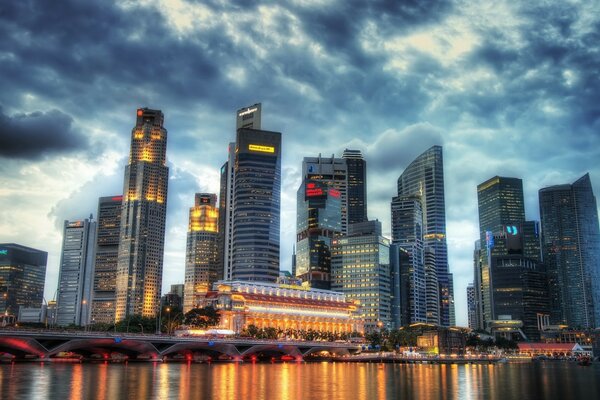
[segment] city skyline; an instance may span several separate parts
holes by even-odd
[[[2,28],[9,38],[1,54],[0,136],[3,184],[0,190],[0,239],[49,252],[45,296],[51,300],[57,283],[63,220],[81,219],[96,211],[99,197],[121,194],[133,111],[140,106],[163,110],[169,132],[168,166],[170,170],[163,292],[173,283],[183,283],[188,210],[195,192],[219,193],[219,168],[227,158],[227,144],[235,139],[234,109],[261,101],[266,128],[282,133],[281,264],[289,271],[295,234],[296,190],[300,182],[302,157],[317,155],[341,157],[345,148],[361,150],[368,165],[368,216],[383,222],[383,234],[390,238],[389,203],[396,192],[395,181],[412,160],[432,145],[443,145],[449,266],[453,274],[457,323],[466,326],[466,286],[472,279],[472,245],[479,236],[476,185],[496,175],[523,178],[528,220],[539,220],[537,191],[544,187],[569,183],[588,172],[596,192],[600,186],[597,94],[598,44],[592,40],[599,13],[595,4],[565,5],[555,2],[540,7],[497,2],[496,6],[455,4],[424,9],[417,5],[394,9],[375,6],[365,9],[308,5],[247,6],[173,3],[169,8],[138,5],[100,7],[99,3],[67,4],[59,10],[21,3],[2,6]],[[231,27],[226,18],[239,18],[239,25]],[[65,19],[77,34],[65,30]],[[106,24],[121,28],[106,32]],[[156,64],[156,53],[164,60]]]

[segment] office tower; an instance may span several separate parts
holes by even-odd
[[[189,211],[189,224],[187,238],[184,292],[181,294],[183,298],[184,313],[196,307],[199,302],[196,297],[205,295],[215,281],[222,279],[223,270],[219,266],[218,229],[218,210],[216,206],[217,199],[215,194],[203,193],[197,193],[195,197],[195,205]]]
[[[42,306],[47,262],[47,252],[12,243],[0,243],[0,313],[6,315],[16,316],[20,307],[40,308]]]
[[[493,246],[494,233],[504,232],[506,226],[520,226],[525,220],[522,179],[512,178],[496,176],[478,185],[477,189],[478,195],[478,204],[480,239],[481,247],[477,263],[481,269],[476,272],[475,280],[480,282],[481,289],[477,291],[479,296],[478,300],[481,309],[483,329],[487,326],[488,322],[493,320],[490,280],[490,250]]]
[[[137,110],[136,126],[132,129],[129,163],[125,168],[124,191],[116,284],[116,300],[115,321],[120,321],[131,315],[141,315],[145,317],[154,317],[158,312],[162,282],[168,178],[168,169],[166,161],[167,130],[163,127],[164,117],[161,111],[144,108]]]
[[[340,192],[341,214],[341,231],[344,236],[347,232],[348,228],[348,167],[346,159],[336,158],[332,155],[331,158],[324,158],[320,155],[317,157],[305,157],[303,160],[303,169],[302,176],[304,180],[320,181],[330,187]]]
[[[363,157],[360,150],[355,150],[345,149],[343,153],[342,158],[346,161],[347,167],[347,202],[348,224],[350,224],[367,221],[367,194],[366,196],[367,186],[366,163]]]
[[[399,246],[407,255],[404,263],[400,263],[402,278],[406,280],[402,288],[409,291],[405,294],[403,323],[408,324],[420,322],[428,322],[439,324],[439,317],[437,313],[439,309],[439,289],[437,284],[433,285],[433,292],[431,282],[437,283],[437,280],[430,280],[429,286],[426,277],[423,243],[423,222],[422,205],[420,196],[409,196],[393,197],[391,206],[392,243]]]
[[[447,251],[444,187],[443,160],[442,146],[433,146],[420,155],[406,168],[398,179],[398,196],[406,196],[415,195],[420,197],[423,219],[423,248],[429,252],[427,259],[428,265],[428,278],[437,279],[439,302],[439,319],[441,325],[448,326],[452,324],[453,306],[453,297],[452,276],[449,271]],[[435,283],[431,282],[427,285],[431,288]],[[434,321],[436,317],[431,314]],[[431,297],[429,301],[435,301]]]
[[[223,271],[223,278],[226,280],[232,280],[232,265],[233,221],[234,195],[235,172],[236,142],[230,142],[228,148],[228,158],[221,168],[221,175],[219,199],[219,225],[218,232],[219,262]],[[236,130],[243,128],[261,130],[261,104],[258,103],[251,106],[241,108],[236,113]]]
[[[600,324],[600,270],[600,243],[596,200],[592,189],[589,173],[572,183],[544,188],[539,191],[539,199],[542,230],[542,245],[544,262],[548,269],[551,309],[550,323],[565,323],[572,328],[594,328]]]
[[[281,133],[247,128],[237,129],[234,171],[232,241],[232,280],[245,280],[275,282],[279,276],[280,226],[281,155]]]
[[[304,180],[299,187],[297,194],[297,237],[294,274],[304,282],[308,282],[311,287],[322,289],[331,289],[331,247],[333,238],[341,233],[341,209],[340,192],[330,187],[322,181]]]
[[[475,243],[473,255],[474,288],[475,304],[475,316],[476,316],[474,329],[486,330],[484,321],[482,300],[484,296],[483,291],[483,286],[482,282],[484,278],[489,283],[489,269],[483,270],[482,266],[483,258],[481,255],[481,243],[478,239]]]
[[[469,283],[466,290],[467,294],[467,300],[468,322],[468,327],[473,330],[478,329],[477,322],[476,307],[476,303],[475,288],[473,283]]]
[[[123,196],[112,196],[108,197],[101,197],[99,201],[97,219],[97,228],[93,282],[93,287],[91,319],[91,323],[113,323],[115,319],[115,295],[119,239],[120,233],[121,213]]]
[[[90,215],[89,219],[64,222],[63,239],[59,274],[56,323],[60,326],[77,325],[84,326],[90,323],[92,289],[93,283],[94,250],[97,224]]]
[[[403,326],[402,315],[403,317],[403,308],[402,310],[403,300],[408,301],[403,298],[403,294],[408,294],[409,290],[408,287],[403,291],[401,271],[401,263],[404,261],[400,259],[403,257],[407,260],[408,256],[404,250],[397,245],[392,243],[390,247],[390,307],[391,329],[398,329]]]
[[[347,236],[334,239],[332,251],[332,290],[344,293],[347,299],[360,301],[361,307],[361,314],[364,319],[365,332],[372,332],[383,328],[390,329],[392,325],[391,311],[390,262],[390,241],[381,235],[381,223],[375,220],[350,225]]]
[[[172,293],[178,295],[183,301],[184,296],[185,284],[172,284],[170,287],[170,292],[168,293]]]

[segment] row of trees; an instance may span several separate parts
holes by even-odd
[[[323,332],[310,329],[308,330],[286,329],[279,329],[271,327],[265,328],[259,328],[254,325],[250,325],[242,331],[241,336],[262,339],[288,339],[312,341],[326,341],[347,340],[353,337],[362,337],[362,334],[355,332],[350,333],[346,332],[341,332],[337,333],[331,332]]]

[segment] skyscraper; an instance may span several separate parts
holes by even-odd
[[[372,332],[382,328],[390,329],[392,327],[391,300],[390,245],[388,240],[381,235],[381,223],[375,220],[350,225],[347,236],[334,239],[332,254],[332,290],[344,293],[348,299],[360,301],[362,315],[366,332]]]
[[[113,323],[115,319],[115,296],[116,280],[122,204],[123,196],[100,197],[99,201],[97,219],[97,228],[93,284],[92,309],[91,318],[94,323]]]
[[[75,325],[86,325],[90,323],[92,289],[93,283],[94,249],[96,238],[96,222],[91,219],[71,221],[64,221],[63,240],[59,273],[56,323],[60,326]]]
[[[320,181],[326,185],[340,192],[341,214],[341,230],[342,234],[346,234],[348,229],[348,167],[346,159],[336,158],[333,155],[329,158],[323,158],[319,153],[319,157],[304,157],[303,162],[303,169],[302,176],[304,180]]]
[[[125,169],[124,190],[116,285],[116,300],[115,321],[119,321],[129,316],[137,314],[147,317],[154,317],[158,312],[162,282],[168,179],[168,168],[166,164],[167,130],[163,127],[164,117],[162,111],[143,108],[137,110],[136,124],[131,133],[131,146],[128,164]]]
[[[363,157],[360,150],[345,149],[343,153],[342,158],[346,161],[347,167],[347,192],[348,204],[347,208],[348,218],[348,224],[350,224],[367,221],[367,194],[366,196],[367,186],[366,163]]]
[[[219,224],[218,235],[219,259],[225,280],[231,280],[232,276],[233,248],[232,250],[233,238],[233,220],[234,196],[236,146],[236,142],[230,142],[228,148],[228,158],[221,168],[221,175],[219,199]],[[258,103],[251,106],[240,108],[236,113],[236,130],[243,128],[261,130],[261,104]]]
[[[281,133],[247,128],[237,129],[234,172],[232,237],[232,279],[275,282],[279,276],[280,252],[280,202],[281,180]]]
[[[402,284],[403,298],[403,311],[402,320],[403,324],[408,324],[420,322],[430,322],[439,324],[438,312],[439,308],[439,290],[436,283],[433,289],[435,304],[428,304],[431,295],[426,280],[426,274],[424,260],[423,237],[423,217],[420,196],[412,196],[399,196],[392,199],[391,208],[392,243],[403,250],[407,257],[400,264],[400,271]],[[431,315],[428,319],[428,311],[435,314],[436,320],[431,322]]]
[[[310,283],[311,287],[322,289],[331,289],[331,248],[333,238],[341,233],[341,211],[340,192],[320,181],[304,180],[297,191],[297,238],[295,260],[295,275],[303,281]]]
[[[20,307],[35,308],[39,308],[42,306],[47,262],[47,252],[12,243],[0,243],[0,313],[7,315],[12,315],[16,316]]]
[[[506,226],[520,226],[525,220],[522,179],[496,176],[478,185],[477,189],[478,195],[478,203],[480,238],[479,260],[475,260],[479,267],[475,272],[475,281],[480,283],[481,287],[477,292],[482,318],[481,324],[484,329],[489,321],[493,320],[493,314],[490,281],[490,249],[494,247],[494,233],[503,232]]]
[[[398,179],[398,196],[416,195],[420,197],[423,220],[423,246],[428,252],[427,260],[429,267],[427,276],[433,279],[437,278],[439,290],[439,314],[440,324],[444,326],[455,325],[452,317],[454,313],[452,276],[449,271],[447,251],[443,162],[442,146],[433,146],[417,157],[404,171]],[[431,281],[429,287],[434,286]]]
[[[600,324],[600,238],[596,200],[592,188],[589,174],[586,174],[572,184],[557,185],[541,189],[539,193],[540,212],[542,229],[542,245],[544,262],[548,269],[551,309],[550,323],[565,323],[574,328],[594,328]]]
[[[185,278],[183,298],[184,313],[196,307],[198,303],[196,296],[201,296],[211,289],[213,283],[222,278],[223,271],[219,264],[219,252],[217,240],[218,224],[218,211],[216,207],[217,195],[206,193],[197,193],[195,197],[195,205],[190,209],[186,253]]]

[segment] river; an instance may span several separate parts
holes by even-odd
[[[272,399],[292,400],[403,399],[596,399],[600,398],[600,364],[585,367],[566,362],[514,363],[490,365],[423,365],[344,363],[303,363],[253,364],[217,363],[211,364],[161,363],[78,364],[58,363],[20,363],[0,365],[0,399],[12,399],[224,399],[239,400]]]

